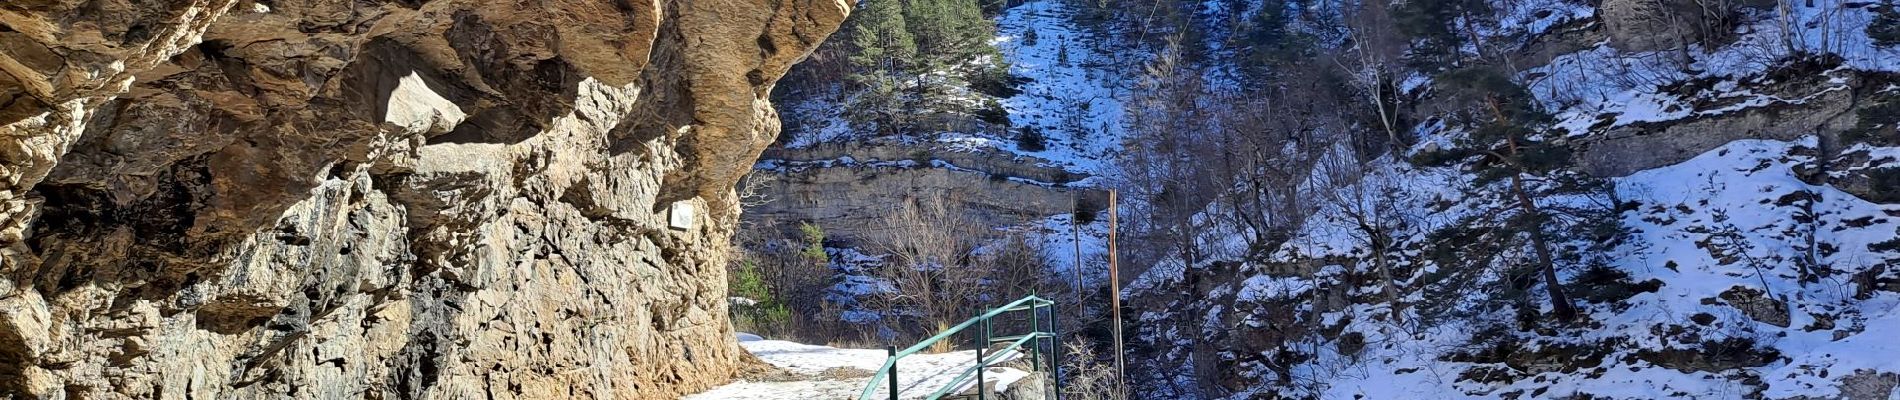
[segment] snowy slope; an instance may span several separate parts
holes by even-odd
[[[1505,393],[1541,393],[1540,398],[1584,394],[1633,399],[1685,398],[1690,399],[1736,398],[1759,389],[1748,382],[1759,382],[1768,398],[1836,398],[1841,379],[1863,371],[1900,371],[1900,347],[1892,339],[1900,336],[1900,294],[1877,291],[1857,300],[1850,276],[1877,266],[1881,258],[1866,251],[1868,242],[1889,239],[1899,222],[1900,207],[1869,203],[1829,187],[1809,185],[1796,178],[1793,167],[1807,161],[1797,154],[1802,143],[1751,140],[1736,142],[1677,165],[1647,171],[1615,181],[1618,193],[1641,206],[1624,214],[1625,224],[1635,228],[1637,237],[1609,258],[1636,280],[1660,279],[1660,289],[1629,298],[1624,308],[1597,308],[1594,317],[1602,326],[1567,339],[1568,344],[1598,346],[1611,351],[1601,366],[1576,372],[1550,371],[1505,383],[1485,385],[1454,379],[1478,364],[1445,361],[1473,347],[1471,331],[1456,325],[1409,333],[1384,323],[1355,323],[1346,329],[1367,334],[1369,342],[1396,341],[1396,345],[1358,356],[1366,365],[1325,372],[1331,379],[1323,398],[1495,398]],[[1740,337],[1781,354],[1776,360],[1757,367],[1724,371],[1684,371],[1658,366],[1644,359],[1667,349],[1702,352],[1705,341]],[[1787,300],[1790,310],[1787,327],[1772,325],[1739,313],[1721,294],[1735,287],[1762,288],[1764,281],[1771,292]],[[1802,256],[1787,232],[1799,232],[1803,213],[1816,214],[1817,242],[1841,250],[1819,258],[1832,274],[1818,282],[1800,283],[1792,258]],[[1725,260],[1711,255],[1710,243],[1727,227],[1733,227],[1746,256]],[[1813,192],[1818,198],[1812,212],[1797,206],[1763,206],[1762,200]],[[1364,308],[1340,312],[1340,316],[1369,313]],[[1313,363],[1317,366],[1346,361],[1336,359]]]
[[[1012,74],[1025,80],[1018,95],[1002,100],[1014,126],[1039,128],[1049,143],[1043,152],[1028,152],[1010,145],[1009,150],[1050,160],[1054,165],[1092,176],[1074,185],[1099,186],[1115,181],[1121,172],[1115,162],[1127,134],[1124,118],[1124,103],[1130,83],[1120,69],[1139,64],[1139,52],[1113,50],[1118,46],[1112,40],[1096,37],[1075,22],[1073,5],[1062,0],[1031,0],[1010,8],[998,18],[996,44],[1010,64]],[[1078,268],[1086,285],[1093,287],[1106,283],[1106,215],[1077,228],[1073,215],[1054,215],[1025,228],[1034,232],[1052,271],[1062,277],[1075,276]],[[1023,40],[1030,30],[1036,31],[1034,44]]]
[[[1186,348],[1201,340],[1237,330],[1271,332],[1309,323],[1363,336],[1364,351],[1341,351],[1340,340],[1306,336],[1281,346],[1313,356],[1286,371],[1290,386],[1260,385],[1217,398],[1303,393],[1330,399],[1422,399],[1559,398],[1584,395],[1621,399],[1730,399],[1758,393],[1770,399],[1841,398],[1849,380],[1888,379],[1899,372],[1900,293],[1867,289],[1861,281],[1888,272],[1883,266],[1899,255],[1874,251],[1868,245],[1892,239],[1900,224],[1900,205],[1877,205],[1828,186],[1804,183],[1797,170],[1813,167],[1813,138],[1793,142],[1743,139],[1686,161],[1611,181],[1623,212],[1618,217],[1631,235],[1601,259],[1632,282],[1656,284],[1612,302],[1588,307],[1589,323],[1546,334],[1510,331],[1513,315],[1477,313],[1471,317],[1422,323],[1416,309],[1406,310],[1404,324],[1386,318],[1392,311],[1376,299],[1305,317],[1338,287],[1363,300],[1377,298],[1377,284],[1350,285],[1347,270],[1368,271],[1363,245],[1350,236],[1351,222],[1336,217],[1337,210],[1323,210],[1272,259],[1241,264],[1242,280],[1188,296],[1194,306],[1171,305],[1170,312],[1148,311],[1140,316],[1143,338]],[[1377,174],[1395,178],[1382,194],[1395,194],[1419,231],[1441,230],[1464,215],[1490,208],[1472,198],[1441,209],[1432,205],[1459,198],[1460,176],[1389,164]],[[1177,290],[1191,270],[1176,263],[1153,269],[1128,287],[1132,296],[1153,296],[1156,291]],[[1264,264],[1357,259],[1354,263],[1327,265],[1310,274],[1290,275],[1255,267]],[[1266,364],[1240,362],[1241,375],[1266,383],[1284,378]],[[1760,305],[1732,297],[1735,292],[1764,292],[1786,312],[1754,312]],[[1195,398],[1190,377],[1157,377],[1182,386],[1155,388],[1168,397]],[[1433,247],[1422,235],[1399,235],[1412,249],[1392,257],[1405,260]],[[1475,297],[1428,300],[1410,289],[1400,299],[1413,304],[1429,301],[1479,304]],[[1272,311],[1275,304],[1293,304],[1294,319]],[[1552,198],[1549,207],[1592,199]],[[1222,357],[1248,358],[1242,349],[1226,349]],[[1817,277],[1804,281],[1801,265],[1809,265]],[[1582,268],[1570,268],[1565,279],[1581,279]],[[1417,275],[1400,283],[1416,286]],[[1205,315],[1174,315],[1199,310]]]
[[[1789,2],[1788,21],[1764,15],[1752,24],[1737,29],[1743,33],[1737,42],[1712,50],[1698,48],[1683,52],[1665,51],[1632,53],[1619,51],[1606,41],[1584,50],[1557,57],[1547,65],[1523,72],[1531,89],[1560,120],[1558,126],[1574,135],[1587,134],[1600,119],[1609,118],[1613,123],[1596,129],[1612,128],[1639,122],[1657,122],[1720,114],[1782,103],[1800,104],[1807,98],[1788,98],[1736,88],[1738,81],[1758,77],[1786,64],[1786,57],[1812,57],[1827,54],[1840,57],[1841,68],[1868,71],[1900,71],[1900,49],[1876,46],[1864,31],[1874,16],[1870,6],[1879,2],[1857,2],[1837,0],[1819,0],[1808,2]],[[1693,103],[1709,99],[1683,98],[1665,92],[1666,85],[1697,79],[1716,79],[1716,97],[1731,105],[1718,108],[1699,108]]]
[[[1511,278],[1505,271],[1528,264],[1526,245],[1498,247],[1499,260],[1460,266],[1473,252],[1454,253],[1450,264],[1441,249],[1499,239],[1482,233],[1514,208],[1497,198],[1497,185],[1474,188],[1469,166],[1421,167],[1388,156],[1377,161],[1363,181],[1310,183],[1314,199],[1334,194],[1363,209],[1374,203],[1394,209],[1396,249],[1386,255],[1399,267],[1397,310],[1383,299],[1368,244],[1337,204],[1322,205],[1290,239],[1267,256],[1245,259],[1239,241],[1201,238],[1202,251],[1218,258],[1194,265],[1166,259],[1127,287],[1142,306],[1136,339],[1164,362],[1143,376],[1153,394],[1171,398],[1480,399],[1517,398],[1704,399],[1900,399],[1900,293],[1894,291],[1896,251],[1889,249],[1900,229],[1900,205],[1874,203],[1844,191],[1852,171],[1897,166],[1895,148],[1819,141],[1808,131],[1717,124],[1724,132],[1667,131],[1655,127],[1765,112],[1773,119],[1799,119],[1804,105],[1887,89],[1854,87],[1853,77],[1900,70],[1900,48],[1874,46],[1867,38],[1870,2],[1788,2],[1789,14],[1751,19],[1725,47],[1684,52],[1628,53],[1598,41],[1518,75],[1556,121],[1547,141],[1602,144],[1610,131],[1748,139],[1690,149],[1679,162],[1597,181],[1609,188],[1539,198],[1540,208],[1567,210],[1556,220],[1567,227],[1612,226],[1620,232],[1608,237],[1556,237],[1560,277],[1584,316],[1574,324],[1550,324],[1541,280],[1527,284],[1532,294],[1489,295]],[[1506,37],[1552,29],[1602,29],[1594,7],[1559,1],[1500,2]],[[1456,147],[1465,129],[1427,115],[1412,151]],[[1433,83],[1422,76],[1404,85],[1432,102]],[[1533,178],[1534,192],[1565,176]],[[1837,179],[1819,184],[1817,170]]]
[[[1033,0],[1008,9],[997,20],[997,45],[1011,65],[1011,73],[1028,81],[1019,87],[1022,93],[1002,101],[1014,126],[1039,128],[1049,140],[1048,150],[1038,152],[1027,152],[1011,147],[1019,152],[1053,160],[1072,170],[1100,176],[1115,173],[1112,161],[1126,134],[1123,120],[1125,89],[1119,66],[1138,65],[1128,52],[1110,53],[1103,40],[1092,37],[1072,20],[1071,5],[1061,0]],[[1036,43],[1026,43],[1024,38],[1029,30],[1035,30]]]
[[[925,141],[946,145],[949,149],[998,150],[1048,161],[1045,165],[1096,176],[1114,173],[1112,161],[1125,135],[1122,112],[1127,83],[1120,69],[1139,64],[1128,52],[1114,51],[1106,39],[1095,37],[1072,21],[1072,6],[1061,0],[1031,0],[1007,9],[996,20],[996,37],[991,41],[1002,53],[1012,75],[1022,82],[1016,95],[998,100],[1010,116],[1011,132],[920,132]],[[815,122],[799,131],[786,147],[797,148],[832,142],[869,139],[867,132],[855,132],[841,116],[841,100],[822,95],[785,105],[787,112]],[[1024,128],[1037,129],[1047,138],[1047,150],[1031,151],[1021,149],[1014,137]],[[987,96],[972,92],[963,92],[974,103]],[[1036,38],[1032,44],[1026,37],[1033,29]],[[1099,185],[1101,180],[1089,180],[1081,185]]]

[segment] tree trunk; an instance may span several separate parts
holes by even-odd
[[[1529,227],[1532,244],[1540,265],[1554,314],[1560,319],[1567,321],[1574,319],[1576,314],[1573,306],[1564,292],[1554,268],[1554,261],[1543,233],[1541,223],[1545,218],[1523,186],[1521,172],[1512,175],[1512,189],[1520,207],[1535,225]],[[1515,140],[1511,140],[1511,146],[1515,154]]]
[[[1389,245],[1382,232],[1374,232],[1373,249],[1375,253],[1375,265],[1379,272],[1383,285],[1383,292],[1395,322],[1403,325],[1405,318],[1401,312],[1397,294],[1396,284],[1388,266],[1387,248]]]
[[[1511,176],[1511,190],[1519,206],[1532,223],[1528,228],[1535,253],[1545,281],[1548,295],[1553,308],[1553,313],[1561,320],[1568,321],[1574,319],[1576,312],[1561,286],[1560,281],[1555,272],[1553,259],[1542,230],[1545,217],[1529,194],[1523,183],[1524,169],[1515,158],[1521,153],[1516,135],[1507,135],[1506,140],[1508,158],[1500,160],[1514,170]],[[1496,97],[1487,97],[1488,102],[1496,118],[1496,123],[1507,123]]]

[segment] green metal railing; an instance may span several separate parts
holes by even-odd
[[[1056,340],[1056,315],[1053,311],[1055,302],[1032,295],[1014,301],[974,317],[900,351],[895,347],[889,347],[887,360],[871,378],[859,396],[859,400],[871,400],[879,387],[888,385],[889,400],[898,400],[900,391],[897,364],[900,359],[920,352],[969,328],[977,327],[976,359],[953,380],[931,393],[926,399],[939,400],[975,377],[978,399],[987,398],[983,386],[985,368],[1011,358],[1011,353],[1028,346],[1033,370],[1038,373],[1043,370],[1041,352],[1043,338],[1047,339],[1051,346],[1049,361],[1055,388],[1060,388],[1059,353]],[[1030,323],[1029,332],[1020,335],[995,337],[993,320],[1001,315],[1028,310]],[[1009,343],[1000,350],[985,352],[995,343]],[[1041,314],[1048,313],[1047,327],[1043,327]]]

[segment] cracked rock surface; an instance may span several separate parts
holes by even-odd
[[[780,128],[767,94],[779,77],[842,24],[850,3],[837,0],[28,0],[0,3],[0,396],[48,399],[372,398],[667,398],[719,384],[754,362],[737,347],[725,318],[724,257],[739,212],[732,188]],[[686,228],[669,225],[673,208],[691,209]]]

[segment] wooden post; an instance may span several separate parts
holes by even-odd
[[[1075,303],[1078,310],[1078,316],[1083,315],[1084,294],[1083,273],[1084,262],[1079,242],[1079,226],[1080,222],[1076,217],[1081,211],[1073,190],[1071,192],[1072,210],[1071,221],[1072,235],[1072,244],[1074,248],[1074,256],[1072,267]]]
[[[1110,190],[1108,203],[1109,221],[1108,259],[1111,290],[1112,326],[1118,386],[1126,385],[1125,373],[1124,348],[1123,340],[1118,268],[1117,246],[1118,232],[1118,222],[1117,191]]]

